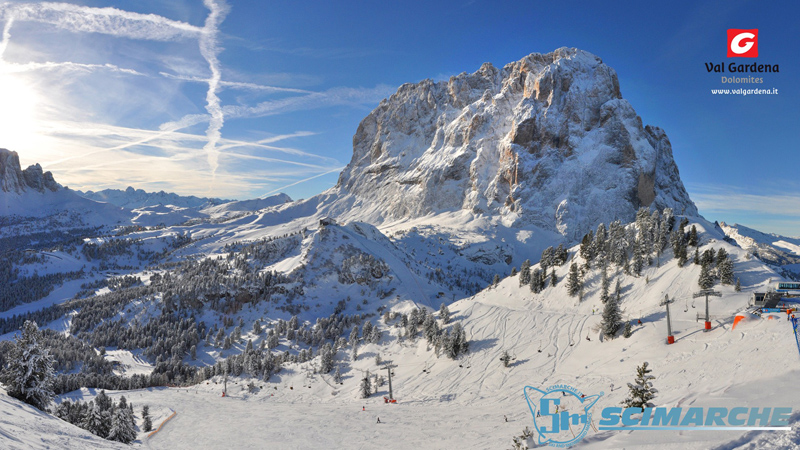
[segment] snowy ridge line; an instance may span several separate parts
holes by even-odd
[[[161,423],[157,429],[149,434],[148,434],[147,438],[149,439],[150,438],[161,430],[164,425],[174,417],[177,413],[175,410],[170,416]]]

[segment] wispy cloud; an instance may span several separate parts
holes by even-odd
[[[268,192],[262,195],[261,198],[265,198],[269,196],[283,191],[288,188],[304,183],[331,173],[338,172],[345,168],[342,166],[327,171],[301,180],[296,181],[292,183],[278,188]]]
[[[222,33],[220,29],[230,9],[225,0],[203,0],[207,13],[202,27],[152,14],[135,13],[115,8],[99,8],[62,3],[0,3],[0,20],[3,24],[0,45],[0,73],[26,80],[28,85],[41,88],[40,101],[35,127],[36,145],[30,144],[30,155],[20,154],[30,162],[39,162],[61,182],[81,190],[132,185],[196,194],[213,190],[214,196],[239,197],[271,190],[269,194],[342,170],[342,163],[335,158],[296,148],[293,141],[317,134],[310,131],[291,131],[254,140],[223,136],[225,122],[336,106],[371,107],[395,90],[385,85],[364,88],[336,87],[318,91],[298,88],[321,83],[317,76],[280,72],[252,74],[224,66],[220,61]],[[242,91],[237,104],[225,104],[220,93],[226,90]],[[93,33],[91,37],[77,40],[73,48],[68,33]],[[188,83],[202,84],[202,93]],[[57,32],[36,34],[37,29]],[[58,51],[69,45],[70,52]]]
[[[236,82],[221,80],[219,79],[218,86],[224,88],[238,89],[252,91],[256,91],[266,93],[275,93],[280,92],[306,94],[314,93],[314,91],[299,89],[274,86],[245,82]],[[178,75],[160,72],[160,75],[166,78],[183,81],[203,83],[208,83],[209,79],[206,78]]]
[[[231,105],[224,107],[225,114],[231,117],[260,117],[291,112],[301,110],[307,110],[340,105],[361,106],[365,104],[374,104],[393,93],[396,89],[386,85],[379,85],[373,88],[353,88],[339,87],[303,96],[298,96],[262,102],[254,106]]]
[[[800,193],[782,193],[778,192],[766,193],[754,193],[741,187],[718,185],[708,185],[690,184],[688,188],[695,203],[702,212],[716,213],[735,212],[744,212],[754,214],[764,214],[800,217]]]
[[[12,18],[19,21],[27,21],[45,23],[67,31],[100,33],[120,37],[144,40],[166,41],[191,38],[195,39],[204,33],[204,29],[183,22],[171,20],[154,14],[141,14],[109,7],[101,8],[83,6],[66,3],[46,2],[42,3],[0,4],[0,17],[7,20]]]

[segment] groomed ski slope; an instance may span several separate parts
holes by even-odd
[[[736,294],[731,286],[715,286],[724,296],[710,300],[713,330],[704,333],[695,315],[703,310],[702,298],[692,301],[700,268],[694,264],[678,269],[675,259],[647,268],[641,277],[620,276],[623,315],[643,322],[628,340],[620,336],[605,343],[600,336],[599,274],[596,270],[587,275],[586,298],[582,303],[566,295],[565,278],[569,264],[558,269],[559,285],[534,295],[513,276],[471,298],[452,304],[451,319],[463,323],[471,342],[470,353],[456,361],[434,355],[423,338],[359,346],[359,361],[351,362],[347,351],[336,355],[344,376],[343,385],[334,385],[331,374],[313,374],[313,362],[289,366],[267,383],[256,379],[257,392],[249,394],[244,387],[250,380],[230,379],[228,397],[222,398],[220,379],[187,389],[142,390],[141,396],[128,396],[138,405],[149,404],[152,411],[174,411],[178,414],[145,444],[153,448],[509,448],[512,437],[533,424],[521,390],[527,385],[545,388],[555,384],[570,384],[588,395],[604,393],[595,410],[618,405],[627,395],[626,383],[634,379],[636,365],[649,361],[659,393],[654,402],[658,406],[797,407],[800,397],[794,383],[800,378],[800,361],[789,322],[784,319],[744,321],[732,330],[733,316],[747,304],[751,289],[762,289],[777,275],[756,260],[748,260],[744,251],[706,235],[704,248],[723,247],[730,253],[745,289]],[[677,431],[590,432],[575,448],[727,449],[746,448],[800,448],[799,414],[793,415],[791,432]],[[375,355],[396,365],[393,387],[398,404],[384,405],[382,397],[389,392],[386,384],[370,399],[357,398],[362,371],[376,372]],[[667,346],[665,312],[659,303],[665,294],[676,300],[671,309],[676,344]],[[517,358],[511,367],[504,368],[499,360],[504,349]],[[410,308],[411,304],[397,304],[398,309]],[[395,335],[399,329],[391,327],[387,331]]]

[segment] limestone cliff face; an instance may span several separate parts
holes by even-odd
[[[4,149],[0,149],[0,191],[19,194],[31,190],[43,193],[47,191],[55,192],[62,187],[54,180],[51,172],[44,172],[39,164],[33,165],[24,170],[21,170],[18,153]]]
[[[475,74],[463,73],[447,81],[406,84],[363,119],[353,139],[353,157],[340,176],[336,190],[349,207],[368,206],[378,220],[413,218],[432,213],[465,209],[479,214],[500,215],[513,227],[530,224],[557,231],[569,239],[578,237],[602,221],[631,220],[640,206],[670,207],[680,214],[697,215],[697,210],[682,184],[667,135],[659,128],[644,125],[629,103],[622,98],[616,73],[596,56],[578,49],[562,48],[547,54],[533,54],[499,69],[486,62]]]

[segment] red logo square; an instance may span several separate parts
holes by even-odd
[[[753,58],[758,57],[758,29],[727,29],[727,42],[728,44],[727,57],[748,57]]]

